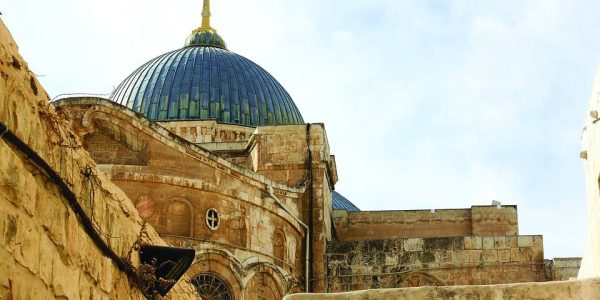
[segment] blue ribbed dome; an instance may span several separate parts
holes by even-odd
[[[213,36],[198,34],[192,34],[186,43],[187,47],[158,56],[141,66],[123,81],[111,95],[109,99],[141,113],[151,120],[158,121],[191,120],[215,120],[220,123],[233,124],[245,126],[304,124],[302,116],[288,93],[267,71],[244,57],[226,50],[224,41],[217,35]]]
[[[333,191],[332,194],[332,208],[335,210],[345,210],[350,212],[359,211],[361,210],[357,207],[349,200],[342,195],[335,191]]]

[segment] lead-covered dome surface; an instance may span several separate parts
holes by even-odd
[[[288,93],[268,72],[248,59],[225,49],[224,42],[222,48],[215,45],[196,45],[188,39],[187,47],[163,54],[151,60],[140,67],[124,80],[111,95],[109,99],[142,114],[151,120],[158,121],[193,120],[215,120],[220,123],[246,126],[304,124],[302,116]]]
[[[333,190],[332,195],[332,208],[335,210],[345,210],[351,212],[360,211],[360,209],[356,206],[349,200],[345,197],[339,193]]]

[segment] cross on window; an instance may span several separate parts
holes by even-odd
[[[208,227],[212,230],[216,230],[218,228],[219,224],[219,219],[218,212],[215,208],[211,208],[207,210],[206,215],[206,223]]]

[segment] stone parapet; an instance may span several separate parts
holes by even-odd
[[[366,211],[348,212],[344,210],[336,210],[332,213],[338,239],[342,241],[349,240],[425,237],[443,237],[481,235],[493,236],[518,235],[517,210],[516,206],[474,206],[470,209],[445,209],[423,210],[375,211]]]
[[[567,258],[555,258],[551,260],[546,260],[547,271],[549,279],[557,281],[564,280],[569,280],[577,278],[577,277],[581,264],[582,257],[569,257]]]
[[[565,300],[598,299],[600,296],[600,279],[596,278],[594,279],[556,282],[507,284],[497,285],[455,286],[430,286],[426,287],[367,290],[329,294],[295,294],[289,295],[283,298],[285,300],[319,300],[324,299],[328,300],[381,299],[462,299],[485,300],[526,299],[548,299]]]

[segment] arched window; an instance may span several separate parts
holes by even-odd
[[[272,240],[273,242],[273,256],[278,259],[275,262],[276,266],[283,267],[285,259],[285,237],[282,231],[280,230],[276,230],[273,234]]]
[[[213,274],[209,273],[203,273],[195,276],[191,279],[191,283],[196,287],[197,292],[201,299],[206,300],[234,300],[233,295],[230,287],[224,280],[217,276]]]
[[[266,272],[260,272],[255,274],[252,278],[248,283],[245,293],[246,299],[274,300],[278,300],[282,298],[283,295],[280,293],[281,288],[270,274]]]
[[[181,200],[174,199],[170,200],[168,209],[167,214],[167,232],[168,234],[184,236],[190,236],[191,218],[191,213],[190,206],[185,202]]]

